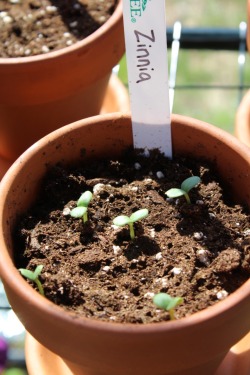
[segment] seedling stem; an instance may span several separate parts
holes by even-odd
[[[32,281],[36,284],[40,293],[40,294],[44,296],[44,290],[42,285],[39,279],[39,275],[41,274],[43,267],[43,265],[38,265],[33,273],[32,271],[26,269],[20,268],[19,270],[22,275],[23,276]]]
[[[200,183],[200,177],[196,176],[191,176],[183,181],[181,185],[181,188],[172,188],[165,192],[166,195],[170,198],[178,198],[176,197],[184,196],[188,204],[191,204],[191,201],[189,195],[189,191]]]
[[[134,240],[135,236],[134,227],[134,222],[138,221],[148,216],[148,210],[146,209],[141,209],[131,214],[133,215],[130,216],[130,217],[123,215],[121,215],[117,217],[113,220],[114,225],[119,226],[129,225],[130,232],[130,236],[131,240]]]
[[[73,208],[70,212],[70,215],[75,218],[82,218],[84,224],[85,223],[88,221],[88,206],[92,198],[93,194],[89,191],[85,191],[80,197],[77,202],[77,207]]]
[[[168,311],[170,319],[171,320],[175,320],[175,313],[174,311],[175,307],[183,302],[183,298],[181,297],[171,297],[169,294],[165,293],[159,293],[155,295],[154,294],[153,300],[154,304],[164,310]]]

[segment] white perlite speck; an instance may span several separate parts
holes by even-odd
[[[81,9],[81,5],[78,3],[77,3],[73,5],[73,8],[77,10]]]
[[[71,208],[66,207],[62,210],[64,211],[62,212],[64,216],[65,216],[69,215],[71,210],[69,209]]]
[[[100,23],[104,23],[106,19],[105,16],[101,16],[100,18],[99,16],[99,21]]]
[[[44,45],[43,47],[42,45],[42,52],[44,53],[48,53],[50,50],[48,46]]]
[[[209,215],[210,219],[212,219],[216,217],[216,215],[214,213],[210,212],[209,211]]]
[[[120,246],[115,246],[114,244],[113,249],[113,253],[116,255],[121,255],[122,254],[122,250]]]
[[[197,257],[199,261],[207,266],[210,264],[208,254],[209,256],[209,252],[208,251],[204,249],[201,249],[197,251]]]
[[[194,238],[194,239],[198,240],[198,241],[203,239],[204,235],[202,232],[195,232],[193,236]]]
[[[77,21],[74,21],[70,23],[70,27],[72,28],[77,27],[78,23]]]
[[[176,275],[179,275],[182,271],[182,269],[177,267],[175,267],[170,271]]]
[[[138,259],[133,259],[132,258],[131,263],[135,264],[139,262]]]
[[[50,6],[46,6],[46,9],[47,13],[52,14],[56,12],[57,11],[57,7],[56,6],[52,6],[48,5]]]
[[[155,259],[158,261],[162,259],[163,257],[161,252],[160,252],[155,255]]]
[[[160,179],[161,179],[165,177],[162,171],[157,171],[156,174],[157,178]]]
[[[221,300],[227,297],[228,296],[228,292],[224,290],[219,291],[216,295],[217,297],[217,299]]]
[[[150,229],[149,233],[150,231],[150,237],[153,238],[155,237],[155,229],[153,228],[151,229]]]
[[[93,190],[93,194],[97,194],[101,192],[103,189],[105,185],[103,183],[99,183],[95,185],[94,184]]]
[[[197,200],[196,203],[198,205],[203,205],[205,203],[201,200]]]
[[[104,272],[109,272],[110,268],[109,266],[104,266],[103,269]]]
[[[140,162],[139,164],[137,161],[134,165],[134,167],[136,170],[140,170],[141,168]]]
[[[9,24],[13,22],[13,18],[7,15],[3,17],[3,21],[5,24]]]

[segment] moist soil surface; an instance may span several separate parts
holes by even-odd
[[[250,277],[250,236],[249,216],[245,209],[238,204],[231,203],[230,189],[222,185],[216,174],[216,166],[209,165],[205,162],[179,158],[172,161],[153,151],[148,158],[131,151],[118,160],[97,161],[92,163],[68,169],[58,166],[49,170],[43,184],[39,198],[28,214],[20,220],[16,229],[17,238],[15,266],[34,270],[37,265],[43,265],[41,280],[47,298],[71,312],[90,318],[116,322],[145,323],[169,320],[169,314],[155,306],[152,300],[154,294],[165,292],[174,297],[179,296],[184,298],[183,303],[176,308],[175,315],[177,319],[187,316],[217,303],[232,293]],[[119,215],[129,215],[142,208],[146,208],[150,211],[148,216],[135,224],[135,239],[131,241],[128,227],[115,227],[112,220]],[[187,203],[184,197],[168,199],[165,192],[172,187],[180,187],[182,181],[193,175],[200,176],[202,182],[190,191],[191,204]],[[88,209],[88,221],[84,224],[81,219],[72,218],[69,213],[76,205],[78,199],[85,190],[93,191],[93,196]]]
[[[0,0],[0,57],[4,58],[9,57],[24,57],[46,53],[60,49],[69,46],[78,41],[83,39],[92,33],[105,23],[112,14],[117,4],[117,0]]]

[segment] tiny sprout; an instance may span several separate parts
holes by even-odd
[[[175,320],[174,311],[175,307],[183,302],[183,298],[181,297],[172,297],[168,294],[166,293],[159,293],[155,295],[154,294],[153,300],[154,304],[160,308],[169,312],[170,318],[171,320]]]
[[[185,196],[186,200],[189,204],[191,203],[190,198],[188,192],[193,188],[200,183],[201,180],[200,177],[196,176],[191,176],[183,181],[180,189],[178,188],[172,188],[168,190],[165,194],[170,198],[175,198],[179,197],[183,195]]]
[[[85,191],[80,197],[77,202],[77,207],[76,207],[70,211],[70,215],[75,218],[82,218],[84,223],[86,223],[88,219],[88,206],[92,198],[93,194],[89,191]]]
[[[44,291],[41,283],[39,279],[39,275],[41,274],[43,267],[43,265],[38,265],[33,273],[32,271],[26,269],[20,268],[19,270],[22,275],[23,276],[32,281],[36,284],[40,293],[40,294],[44,296]]]
[[[117,226],[120,226],[129,225],[130,231],[130,236],[132,240],[135,238],[134,228],[133,223],[134,225],[134,222],[138,221],[148,216],[148,210],[146,209],[140,209],[132,214],[130,217],[123,215],[117,217],[113,220],[113,224]]]

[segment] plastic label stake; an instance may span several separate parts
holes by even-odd
[[[167,52],[166,22],[165,11],[165,0],[123,0],[123,10],[127,65],[133,134],[134,147],[148,150],[157,148],[167,156],[171,158],[172,154],[171,124],[170,115]]]

